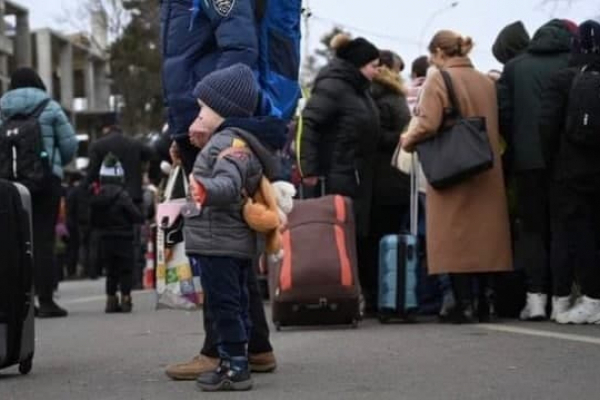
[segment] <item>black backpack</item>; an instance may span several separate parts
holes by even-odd
[[[570,91],[567,111],[566,128],[566,136],[569,141],[578,145],[585,146],[600,147],[600,71],[589,69],[586,65],[577,75],[574,80]]]
[[[26,186],[32,194],[41,192],[48,184],[52,171],[52,161],[44,145],[39,117],[51,99],[45,99],[39,103],[31,113],[27,114],[18,113],[5,120],[0,128],[0,177],[12,181],[16,181]]]

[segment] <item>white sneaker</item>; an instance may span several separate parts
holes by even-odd
[[[570,296],[561,297],[553,296],[552,301],[552,307],[551,320],[556,321],[558,315],[565,313],[571,308]]]
[[[595,324],[600,323],[600,299],[595,299],[585,296],[580,300],[573,308],[566,312],[557,315],[556,322],[563,324]]]
[[[546,306],[548,298],[547,294],[537,293],[527,293],[527,300],[526,305],[521,312],[520,317],[521,320],[538,321],[544,320],[547,318],[546,311]]]

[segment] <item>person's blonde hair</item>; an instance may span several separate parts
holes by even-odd
[[[471,37],[465,37],[453,31],[447,30],[441,30],[435,34],[429,45],[428,50],[434,55],[439,48],[446,57],[467,57],[475,45]]]

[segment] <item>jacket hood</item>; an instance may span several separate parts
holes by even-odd
[[[525,27],[521,21],[517,21],[507,26],[501,30],[494,43],[492,49],[492,51],[495,57],[500,63],[505,64],[526,50],[530,43],[530,37]]]
[[[571,51],[571,47],[573,35],[568,28],[565,22],[561,20],[554,19],[537,30],[528,48],[528,52],[536,54],[549,54],[569,52]]]
[[[386,67],[382,67],[379,74],[375,78],[372,87],[372,93],[375,98],[379,98],[385,94],[389,92],[402,96],[407,96],[408,91],[405,85],[402,77]]]
[[[248,145],[259,159],[264,169],[266,175],[269,179],[273,179],[278,173],[279,168],[278,161],[275,155],[275,151],[282,149],[285,143],[287,128],[285,122],[279,118],[271,117],[257,117],[251,118],[227,119],[221,126],[219,130],[229,129],[234,130],[235,134],[239,136],[246,141]],[[284,144],[280,144],[282,139]]]
[[[327,79],[338,79],[346,81],[354,87],[358,91],[363,91],[369,89],[370,83],[366,77],[361,73],[359,69],[350,63],[339,58],[334,58],[331,62],[320,71],[315,81],[315,86],[320,80]]]
[[[100,191],[97,195],[93,196],[91,201],[93,205],[102,208],[110,208],[117,200],[125,189],[119,185],[111,184],[102,184],[100,190]]]
[[[287,141],[287,131],[288,133],[287,123],[281,118],[270,116],[256,116],[258,117],[242,118],[230,118],[226,119],[219,129],[230,128],[239,128],[247,131],[251,133],[262,143],[268,148],[274,151],[283,149]]]
[[[0,100],[0,109],[4,117],[8,118],[20,113],[26,114],[32,112],[39,103],[49,97],[45,91],[35,88],[21,88],[17,89],[11,90],[4,94]]]

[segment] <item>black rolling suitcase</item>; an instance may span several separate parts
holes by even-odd
[[[29,192],[24,186],[0,179],[0,336],[0,369],[19,364],[19,370],[23,375],[31,371],[34,352],[34,316],[33,293],[33,265],[31,225],[31,202]]]

